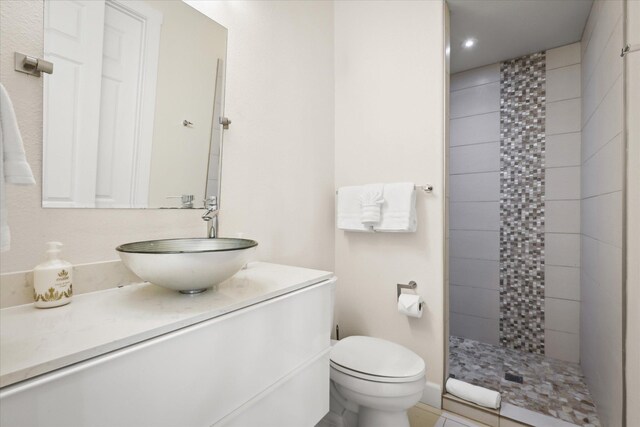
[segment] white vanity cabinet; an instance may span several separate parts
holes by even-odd
[[[135,302],[140,296],[147,304],[133,305],[102,320],[118,323],[113,328],[125,326],[126,322],[115,317],[137,313],[131,319],[133,334],[140,336],[135,317],[148,326],[156,311],[144,309],[152,306],[172,319],[177,329],[4,386],[0,391],[0,423],[3,427],[52,426],[158,427],[221,426],[314,426],[329,410],[329,333],[332,320],[335,280],[330,273],[263,263],[253,263],[205,297],[178,295],[149,284],[140,284],[93,294],[79,297],[68,307],[81,311],[97,299]],[[5,383],[31,375],[15,362],[13,372],[2,367]],[[82,329],[75,337],[64,331],[56,332],[61,340],[70,342],[92,332],[86,328],[71,328],[72,333]],[[34,358],[30,365],[34,372],[55,366],[56,361]],[[7,338],[12,332],[7,325],[1,325],[3,345],[13,346],[17,343]],[[12,308],[16,313],[2,313],[1,321],[23,314],[30,306]],[[3,347],[2,352],[10,364],[20,356]],[[68,362],[79,356],[72,349],[60,357]],[[93,331],[108,336],[109,324]],[[59,317],[73,318],[72,309],[66,313],[58,312]],[[191,324],[180,316],[184,315],[196,321]],[[43,310],[33,310],[34,316],[42,316]]]

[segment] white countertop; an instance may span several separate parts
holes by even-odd
[[[331,278],[334,273],[323,271],[259,262],[254,262],[216,288],[197,295],[185,295],[147,283],[139,283],[108,290],[74,296],[72,302],[65,306],[47,309],[37,309],[31,304],[12,307],[0,310],[0,388],[118,349],[276,297]]]

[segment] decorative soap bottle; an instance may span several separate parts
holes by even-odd
[[[72,275],[73,271],[71,263],[59,259],[62,243],[58,242],[47,242],[48,248],[46,252],[49,260],[36,266],[34,270],[34,306],[40,308],[49,308],[64,305],[69,303],[73,294],[72,283]]]

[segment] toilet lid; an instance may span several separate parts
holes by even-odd
[[[362,336],[351,336],[341,340],[333,346],[330,357],[332,364],[354,372],[364,374],[368,376],[379,377],[381,381],[392,378],[401,379],[412,381],[424,376],[425,366],[423,359],[405,347],[382,339]]]

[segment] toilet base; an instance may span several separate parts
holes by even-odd
[[[391,426],[396,427],[410,427],[407,411],[386,411],[360,406],[358,414],[358,427],[387,427]]]

